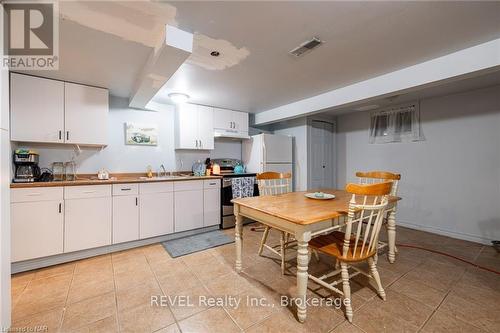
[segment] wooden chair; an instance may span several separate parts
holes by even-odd
[[[259,193],[260,196],[285,194],[291,191],[291,174],[289,173],[263,172],[265,173],[258,174],[256,177],[258,183]],[[266,248],[280,257],[281,261],[281,270],[283,275],[285,271],[285,255],[287,246],[294,242],[290,240],[290,236],[287,232],[280,231],[280,245],[270,246],[266,244],[269,233],[272,228],[268,226],[264,226],[264,231],[258,252],[259,256],[262,256],[263,249]],[[279,246],[279,250],[275,249]]]
[[[318,277],[309,274],[309,278],[315,282],[327,288],[344,296],[347,320],[352,323],[353,313],[351,303],[351,296],[349,279],[355,275],[362,274],[375,280],[379,296],[385,301],[386,297],[375,262],[374,257],[377,253],[379,233],[383,222],[384,213],[387,206],[392,184],[390,181],[371,185],[347,184],[346,189],[352,196],[350,201],[347,219],[344,232],[336,231],[312,239],[309,243],[310,248],[334,257],[340,264],[340,269],[336,268],[331,272]],[[367,261],[371,272],[367,273],[350,264]],[[340,273],[342,278],[331,283],[325,282],[328,279]],[[342,291],[335,287],[342,282]],[[352,268],[355,272],[349,274],[348,268]]]
[[[356,177],[358,177],[360,184],[372,184],[384,182],[392,182],[391,196],[397,196],[399,182],[401,178],[400,174],[384,171],[371,171],[367,172],[356,172]],[[385,213],[384,221],[384,225],[387,230],[389,243],[393,242],[392,243],[395,252],[397,253],[397,249],[395,245],[396,232],[395,225],[395,220],[388,224],[390,216],[395,219],[396,210],[396,206],[394,206]],[[383,248],[389,245],[388,243],[380,241],[379,244],[379,248]],[[391,254],[389,252],[389,259],[392,263],[395,258],[390,258]]]

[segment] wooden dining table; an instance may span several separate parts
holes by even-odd
[[[242,272],[242,239],[243,235],[242,220],[246,217],[271,227],[294,235],[297,242],[297,298],[304,301],[297,303],[297,317],[300,322],[304,322],[306,318],[306,297],[308,278],[308,264],[309,260],[308,245],[312,235],[324,230],[328,230],[339,224],[339,219],[347,215],[349,205],[352,195],[343,190],[327,189],[321,189],[321,192],[334,194],[336,198],[329,200],[318,200],[305,197],[305,192],[290,192],[285,194],[270,196],[261,196],[233,199],[234,209],[234,214],[236,218],[235,233],[236,257],[235,267],[237,272]],[[394,258],[395,244],[395,209],[393,209],[400,197],[389,197],[388,214],[389,248],[389,258]]]

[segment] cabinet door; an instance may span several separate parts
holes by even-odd
[[[232,129],[233,115],[233,111],[225,109],[215,108],[214,109],[214,128],[219,129]]]
[[[155,193],[141,194],[140,199],[140,239],[169,234],[174,232],[174,198],[173,191],[169,193]]]
[[[61,201],[41,201],[37,202],[20,202],[11,204],[11,238],[12,262],[20,261],[59,254],[63,252],[63,207]]]
[[[204,190],[204,225],[205,227],[209,226],[218,225],[221,223],[221,215],[220,208],[221,210],[220,197],[220,188],[211,188]]]
[[[198,115],[197,106],[193,104],[186,104],[177,105],[176,114],[176,126],[175,131],[176,145],[176,149],[198,149]]]
[[[111,244],[112,232],[112,197],[93,197],[95,198],[73,199],[69,199],[65,200],[65,220],[64,243],[64,253],[69,252],[109,245]]]
[[[240,112],[233,112],[233,120],[235,129],[239,131],[240,132],[248,132],[249,122],[248,117],[248,113]]]
[[[13,73],[11,75],[11,87],[10,91],[11,95],[10,103],[11,117],[11,140],[15,141],[38,142],[55,143],[64,142],[63,136],[64,128],[64,82]]]
[[[213,124],[214,120],[213,112],[213,108],[204,106],[198,106],[198,115],[197,119],[198,123],[198,137],[200,144],[198,148],[203,149],[210,150],[214,149],[214,128]]]
[[[197,190],[193,191],[187,191],[175,192],[175,224],[174,230],[177,232],[195,229],[203,227],[204,222],[203,213],[203,208],[204,204],[203,199],[203,190]]]
[[[134,195],[129,196],[117,196],[113,197],[113,224],[112,233],[113,231],[112,243],[115,244],[139,239],[139,214],[138,197]]]
[[[108,140],[108,99],[108,90],[71,83],[65,83],[65,143],[96,145],[106,145]]]

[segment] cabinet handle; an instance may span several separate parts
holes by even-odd
[[[27,194],[29,196],[38,196],[42,194],[38,192],[35,192]]]
[[[203,148],[202,141],[200,139],[200,148]]]
[[[88,194],[94,193],[97,191],[83,191],[83,193]]]
[[[59,130],[59,140],[62,140],[62,130]]]
[[[58,208],[59,213],[62,213],[62,203],[59,203]]]
[[[69,131],[66,131],[66,140],[69,140]]]
[[[135,201],[136,206],[138,206],[138,199],[136,196]]]
[[[216,183],[209,183],[209,185],[216,185]]]
[[[195,145],[197,149],[198,146],[198,140],[195,140]]]
[[[130,188],[122,188],[121,191],[129,191],[132,189]]]

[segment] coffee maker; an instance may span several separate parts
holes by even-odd
[[[14,177],[13,182],[17,183],[36,182],[40,176],[40,169],[38,165],[39,157],[38,153],[32,150],[22,149],[18,149],[14,152],[13,161],[15,168]]]

